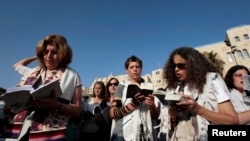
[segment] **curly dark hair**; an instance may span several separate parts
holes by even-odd
[[[203,93],[203,88],[206,82],[206,76],[208,72],[217,72],[218,74],[217,70],[206,57],[197,50],[191,47],[187,47],[183,46],[185,47],[180,47],[176,49],[171,53],[169,58],[164,67],[164,77],[167,83],[167,88],[170,89],[175,89],[179,81],[175,74],[174,56],[177,54],[179,55],[187,61],[186,68],[187,77],[185,81],[189,86],[189,89],[197,89],[199,93]]]
[[[230,91],[234,88],[235,88],[233,77],[233,75],[236,71],[241,70],[243,69],[247,71],[248,75],[250,75],[250,72],[247,67],[246,67],[242,65],[234,65],[236,66],[232,66],[227,72],[224,78],[224,80],[227,86]]]

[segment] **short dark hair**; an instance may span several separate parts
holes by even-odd
[[[142,60],[134,55],[133,55],[128,58],[127,59],[125,63],[125,69],[127,69],[129,65],[130,62],[138,62],[141,68],[143,67],[143,65]]]

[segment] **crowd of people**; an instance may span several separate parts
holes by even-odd
[[[163,104],[158,97],[152,94],[156,90],[150,82],[145,82],[141,76],[143,65],[143,61],[135,55],[130,56],[125,60],[124,67],[129,77],[128,81],[119,82],[117,78],[113,77],[108,80],[107,84],[101,81],[95,82],[93,88],[93,94],[86,98],[82,98],[82,86],[81,79],[77,71],[68,65],[72,62],[73,52],[65,37],[57,34],[52,34],[39,41],[35,50],[35,56],[18,61],[13,67],[16,71],[22,75],[21,80],[17,87],[26,85],[30,85],[35,88],[45,84],[55,79],[59,79],[62,92],[61,96],[57,97],[55,91],[51,91],[50,97],[44,98],[35,98],[31,96],[29,100],[32,106],[18,113],[14,113],[10,107],[6,106],[2,108],[5,118],[1,118],[1,138],[8,138],[22,140],[67,141],[85,141],[89,140],[94,141],[200,141],[208,141],[208,125],[246,125],[250,124],[250,101],[248,93],[243,89],[243,75],[250,75],[249,69],[245,66],[237,65],[230,68],[223,79],[211,61],[198,51],[191,47],[179,47],[172,51],[164,66],[164,79],[167,84],[166,88],[162,89],[166,95],[178,94],[182,97],[180,101],[174,101],[167,99]],[[140,91],[133,92],[127,89],[130,84],[141,86],[150,86],[153,91],[143,95]],[[36,60],[39,65],[33,68],[26,66]],[[6,93],[5,89],[1,88],[1,93]],[[31,121],[29,125],[27,121]],[[23,128],[27,126],[30,128]]]

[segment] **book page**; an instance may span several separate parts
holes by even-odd
[[[30,106],[29,99],[30,95],[30,91],[28,90],[18,90],[20,91],[15,91],[6,93],[2,95],[1,96],[1,100],[2,98],[5,103],[7,107],[8,105],[12,110],[15,113],[19,112],[24,109],[28,108]]]
[[[38,88],[34,90],[32,86],[13,87],[8,89],[8,91],[0,96],[0,99],[4,101],[7,107],[8,105],[12,110],[12,111],[16,113],[27,108],[31,106],[30,102],[29,104],[29,99],[31,95],[34,97],[42,98],[51,96],[50,95],[52,90],[54,89],[57,96],[60,96],[62,93],[62,89],[61,91],[59,80],[57,79],[58,80],[54,80],[44,85],[42,85]]]
[[[246,90],[250,91],[250,75],[243,75],[243,86],[244,90]]]
[[[57,96],[58,96],[62,95],[62,91],[60,86],[59,79],[55,80],[54,80],[44,85],[42,85],[36,89],[32,91],[31,90],[31,95],[34,97],[38,98],[42,98],[49,97],[53,89],[54,89]]]
[[[157,90],[153,92],[153,95],[157,97],[162,103],[165,103],[165,98],[166,92],[161,90]]]
[[[141,83],[141,85],[132,83],[133,84],[129,84],[127,90],[127,98],[132,98],[135,94],[140,92],[142,95],[147,96],[148,94],[152,94],[153,92],[153,85],[150,83]]]

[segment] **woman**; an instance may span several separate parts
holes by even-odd
[[[106,98],[107,101],[109,106],[111,106],[112,103],[114,99],[114,95],[116,90],[119,83],[119,80],[117,78],[113,77],[109,79],[106,85],[106,89],[107,93]],[[107,113],[108,115],[104,115],[108,118],[106,118],[106,122],[108,126],[109,127],[105,130],[106,140],[109,141],[110,141],[110,134],[112,123],[112,121],[109,115],[109,112]]]
[[[39,42],[36,48],[36,55],[40,65],[32,70],[30,73],[24,76],[25,79],[22,79],[19,85],[21,86],[26,85],[32,85],[33,87],[37,87],[45,84],[50,81],[54,79],[59,79],[61,88],[63,93],[59,98],[55,97],[56,94],[52,91],[51,93],[51,97],[47,98],[30,98],[30,102],[34,105],[28,109],[16,114],[13,118],[13,122],[9,124],[5,130],[5,137],[13,138],[17,138],[21,129],[22,124],[26,116],[35,111],[33,116],[31,128],[30,132],[28,136],[30,141],[34,140],[51,140],[49,141],[58,140],[75,140],[75,138],[71,139],[68,131],[68,139],[66,136],[67,129],[71,129],[75,127],[74,125],[68,124],[70,118],[77,117],[81,114],[81,102],[82,86],[79,74],[73,69],[68,66],[72,60],[72,51],[65,37],[55,34],[46,37]],[[77,133],[72,133],[75,135]]]
[[[227,86],[230,92],[231,100],[233,105],[235,109],[238,114],[239,122],[241,124],[250,124],[250,107],[249,102],[250,104],[250,98],[246,94],[243,87],[243,75],[250,75],[250,73],[247,67],[241,65],[238,65],[231,67],[227,72],[224,79]],[[247,104],[248,102],[248,106]]]
[[[139,92],[135,94],[131,93],[127,93],[127,89],[130,84],[136,84],[140,86],[145,85],[153,86],[151,83],[145,83],[141,77],[142,69],[142,62],[137,56],[132,56],[126,59],[125,68],[127,72],[129,77],[129,81],[119,84],[115,93],[115,97],[110,109],[110,117],[113,119],[111,133],[111,141],[120,141],[131,140],[135,141],[142,140],[153,140],[153,134],[152,119],[157,119],[159,112],[158,106],[154,100],[154,95],[150,94],[144,96]],[[120,102],[116,101],[120,100]]]
[[[107,100],[109,103],[113,103],[112,102],[114,98],[114,95],[117,87],[119,83],[119,80],[118,79],[113,77],[112,79],[111,77],[108,81],[106,85],[107,93]]]
[[[171,53],[169,58],[164,67],[164,77],[167,83],[166,94],[181,94],[183,100],[178,102],[171,102],[169,101],[165,112],[161,116],[161,121],[166,123],[160,130],[166,130],[167,137],[167,141],[170,136],[172,141],[183,140],[187,141],[192,140],[207,141],[207,132],[209,124],[238,124],[238,118],[236,113],[233,107],[228,94],[228,90],[223,80],[220,75],[216,72],[216,68],[199,52],[193,48],[189,47],[181,47],[176,49]]]
[[[107,130],[107,125],[102,115],[102,111],[104,111],[107,107],[107,103],[105,99],[106,94],[106,90],[105,85],[102,81],[96,81],[93,88],[93,96],[87,99],[87,100],[84,104],[85,109],[83,109],[83,115],[84,121],[82,122],[80,136],[80,140],[88,141],[96,141],[101,140],[108,141],[108,140],[104,138],[106,137],[105,130]]]

